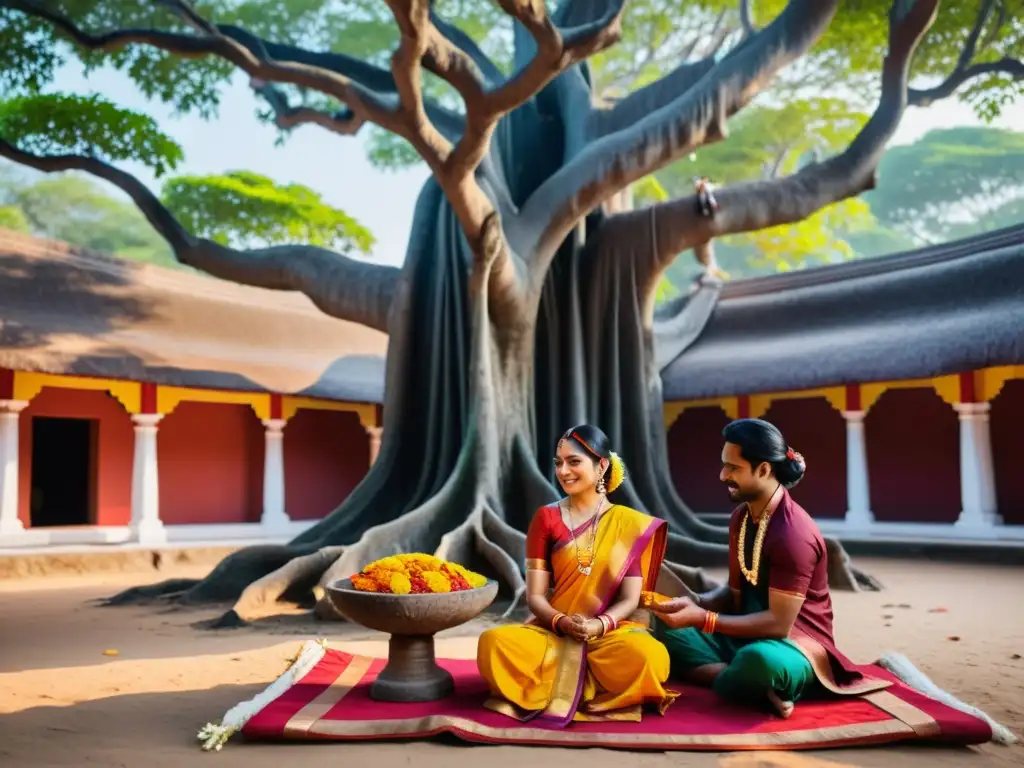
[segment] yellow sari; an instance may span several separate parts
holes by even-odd
[[[645,624],[626,620],[606,635],[584,642],[556,634],[532,620],[526,624],[501,626],[486,631],[480,637],[477,657],[479,670],[494,697],[487,707],[523,721],[536,717],[564,726],[575,720],[640,720],[642,704],[651,703],[662,713],[677,695],[663,687],[670,671],[667,649],[651,635]],[[643,576],[645,590],[653,590],[664,555],[667,536],[666,522],[616,504],[597,520],[594,560],[589,575],[579,571],[575,548],[558,505],[538,510],[527,537],[527,569],[549,569],[553,588],[548,601],[557,612],[595,617],[613,604],[623,578],[630,570]],[[578,537],[593,521],[575,530]]]

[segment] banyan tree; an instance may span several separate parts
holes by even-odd
[[[374,558],[402,551],[433,551],[499,578],[511,596],[522,590],[524,531],[535,508],[558,498],[550,461],[557,436],[570,425],[587,422],[602,426],[631,471],[615,500],[666,518],[672,529],[667,566],[696,588],[705,577],[698,567],[724,565],[727,532],[702,520],[680,499],[669,475],[658,360],[674,357],[697,337],[714,306],[720,283],[704,278],[685,298],[655,308],[655,291],[665,267],[688,250],[706,261],[715,238],[801,220],[824,207],[872,188],[877,164],[909,101],[908,75],[915,50],[939,12],[939,0],[892,0],[877,107],[844,152],[806,164],[792,175],[720,187],[715,215],[707,215],[692,195],[638,208],[613,204],[631,184],[709,143],[727,140],[729,119],[818,42],[832,22],[841,0],[790,0],[770,22],[756,28],[744,1],[742,30],[702,58],[681,63],[662,77],[614,101],[596,98],[587,59],[617,43],[626,0],[563,0],[551,10],[540,0],[496,0],[512,22],[513,59],[508,73],[428,0],[386,0],[400,35],[389,66],[264,38],[235,23],[217,23],[217,5],[168,0],[153,4],[171,12],[165,25],[119,25],[113,2],[4,0],[7,17],[62,38],[86,54],[156,49],[172,57],[219,60],[246,73],[283,130],[311,124],[345,139],[370,123],[407,141],[432,172],[418,197],[404,265],[398,268],[362,261],[306,243],[244,250],[193,234],[147,187],[98,151],[48,152],[9,133],[14,123],[1,124],[0,155],[46,172],[80,170],[104,179],[127,193],[184,264],[229,281],[306,294],[323,312],[388,332],[383,446],[366,478],[337,509],[286,545],[253,546],[230,555],[203,580],[169,582],[119,595],[117,601],[160,595],[188,601],[236,601],[230,621],[271,613],[278,600],[313,606],[327,580],[349,575]],[[871,584],[831,541],[832,586],[847,589]],[[461,109],[437,101],[423,85],[426,72],[458,93]],[[973,74],[960,67],[951,91]],[[295,93],[323,95],[295,102]]]

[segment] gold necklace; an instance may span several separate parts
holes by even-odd
[[[750,570],[746,567],[745,556],[745,549],[747,521],[750,516],[749,508],[742,519],[739,531],[737,553],[740,570],[745,579],[753,586],[757,586],[759,577],[760,559],[767,528],[774,510],[766,512],[778,490],[778,486],[763,511],[763,517],[759,524],[753,547]]]
[[[587,575],[591,574],[596,546],[596,533],[603,500],[599,501],[597,510],[593,516],[593,524],[591,528],[590,543],[590,547],[581,553],[579,544],[579,540],[575,532],[574,521],[572,515],[572,505],[570,501],[568,510],[570,526],[570,532],[573,538],[574,547],[577,561],[577,568],[580,573]]]

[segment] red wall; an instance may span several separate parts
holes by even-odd
[[[722,431],[730,420],[720,408],[713,406],[686,409],[667,432],[667,447],[672,479],[681,498],[696,513],[729,513],[734,506],[728,497],[725,487],[719,480],[721,469]]]
[[[131,482],[134,442],[133,425],[129,416],[117,400],[104,391],[90,390],[77,390],[45,387],[21,413],[19,425],[19,518],[27,528],[30,524],[31,468],[32,446],[32,417],[83,418],[96,420],[96,431],[94,460],[94,524],[116,526],[130,523],[131,499]]]
[[[808,398],[779,400],[774,402],[763,417],[781,430],[789,445],[804,456],[808,467],[805,476],[792,492],[793,498],[815,518],[844,518],[847,506],[846,448],[846,429],[844,417],[823,397]]]
[[[338,506],[365,475],[369,466],[369,439],[356,414],[351,412],[300,409],[285,427],[284,448],[286,507],[289,517],[294,520],[322,518]]]
[[[990,428],[996,479],[997,507],[1006,525],[1024,525],[1024,485],[1021,481],[1020,472],[1021,461],[1024,456],[1021,444],[1021,436],[1024,431],[1024,380],[1006,381],[1002,390],[991,402]]]
[[[872,510],[877,521],[951,523],[959,517],[961,507],[959,469],[959,425],[957,413],[930,388],[888,389],[868,411],[865,427]]]
[[[182,524],[259,522],[262,513],[263,427],[249,405],[195,402],[182,402],[160,422],[158,436],[160,515],[164,524]]]

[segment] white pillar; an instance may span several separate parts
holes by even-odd
[[[19,412],[29,405],[27,401],[15,400],[0,400],[0,536],[15,535],[23,532],[24,527],[19,518]]]
[[[167,539],[165,530],[159,516],[159,493],[157,439],[158,422],[162,419],[162,414],[132,414],[135,427],[130,531],[133,540],[144,545],[155,545],[165,543]]]
[[[845,522],[849,527],[864,528],[869,526],[875,521],[870,506],[870,489],[865,434],[865,411],[844,411],[843,415],[846,425],[847,471],[847,485],[848,507],[845,517]]]
[[[364,427],[369,438],[369,463],[371,467],[374,464],[379,454],[381,444],[383,429],[382,427],[377,426],[375,427]]]
[[[990,403],[961,403],[956,405],[960,423],[960,471],[962,510],[956,526],[988,531],[1003,522],[997,512],[995,488],[995,476],[992,453],[989,423]]]
[[[283,451],[283,430],[287,422],[283,419],[267,419],[262,422],[265,428],[264,485],[263,483],[263,511],[260,524],[271,531],[280,531],[287,528],[290,522],[285,507],[285,485]]]

